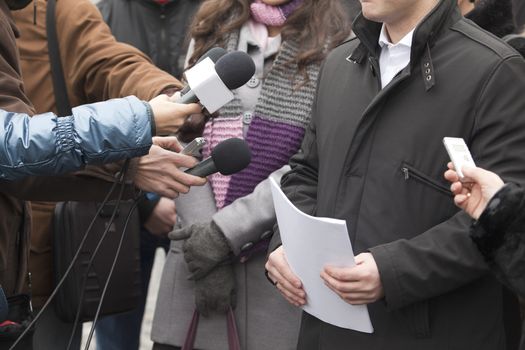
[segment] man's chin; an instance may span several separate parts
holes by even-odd
[[[378,22],[383,22],[381,17],[378,12],[374,7],[374,5],[364,2],[362,4],[362,13],[365,18],[371,21]]]

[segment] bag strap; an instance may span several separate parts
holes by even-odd
[[[235,318],[232,308],[230,307],[228,311],[227,319],[228,337],[229,349],[232,350],[241,350],[240,344],[237,327],[236,325]]]
[[[181,350],[193,350],[194,343],[196,335],[197,328],[199,320],[199,314],[197,310],[195,310],[188,330],[184,344]]]
[[[230,307],[227,314],[227,328],[228,338],[229,350],[241,350],[237,327],[236,326],[235,317],[232,308]],[[187,332],[186,338],[183,346],[181,350],[193,350],[198,325],[199,321],[199,314],[197,310],[195,310]]]
[[[58,116],[68,116],[72,114],[70,102],[68,97],[66,84],[63,71],[58,42],[56,23],[56,0],[47,0],[46,21],[46,27],[48,47],[48,51],[50,62],[53,86]]]

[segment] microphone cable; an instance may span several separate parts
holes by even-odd
[[[88,350],[90,345],[91,340],[94,333],[95,329],[99,316],[103,301],[105,296],[118,259],[125,235],[126,235],[126,230],[129,223],[130,219],[140,200],[141,199],[136,199],[133,204],[133,205],[130,209],[123,228],[122,233],[112,265],[106,281],[104,287],[97,309],[84,350]]]
[[[89,273],[97,254],[109,231],[114,221],[120,205],[125,187],[125,183],[122,182],[119,194],[114,208],[110,218],[102,235],[97,245],[93,251],[82,280],[81,293],[79,298],[79,302],[76,313],[75,320],[73,325],[72,332],[69,339],[67,350],[70,350],[74,337],[76,333],[76,329],[79,322],[81,309],[82,309],[87,281]],[[122,171],[124,179],[127,168]]]
[[[129,160],[128,158],[123,166],[123,171],[122,171],[118,181],[113,183],[110,189],[106,195],[100,207],[97,211],[94,217],[90,223],[78,248],[71,262],[65,272],[63,277],[59,281],[44,305],[38,313],[22,333],[18,337],[15,341],[10,347],[9,350],[13,350],[20,342],[23,338],[35,324],[49,305],[68,276],[80,254],[81,250],[82,249],[97,218],[100,213],[109,200],[114,191],[118,183],[123,183],[124,176],[127,171],[129,164]]]

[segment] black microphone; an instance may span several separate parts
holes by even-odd
[[[220,58],[226,54],[227,52],[226,50],[220,47],[213,47],[200,57],[196,63],[198,63],[205,59],[209,57],[215,64],[219,59]],[[182,96],[189,92],[191,89],[188,84],[180,91],[180,95]]]
[[[194,167],[186,170],[185,172],[189,174],[201,177],[206,177],[214,173],[218,172],[224,175],[230,175],[240,171],[247,167],[250,163],[251,159],[251,152],[247,143],[243,140],[236,138],[230,138],[219,143],[211,152],[211,156],[201,162]]]
[[[237,89],[249,81],[255,72],[255,64],[249,55],[240,51],[234,51],[229,53],[228,53],[218,59],[215,65],[215,70],[220,79],[229,90]],[[199,98],[195,95],[194,91],[191,89],[175,102],[184,104],[195,103],[199,102]]]

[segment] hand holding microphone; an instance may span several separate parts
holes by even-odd
[[[191,168],[186,170],[183,174],[187,176],[190,175],[189,178],[195,177],[204,178],[214,173],[218,172],[224,175],[230,175],[240,171],[247,167],[251,161],[251,152],[247,143],[243,140],[236,138],[230,138],[219,143],[211,152],[211,156]],[[151,192],[147,194],[147,199],[152,200],[159,198],[157,194]],[[188,157],[190,156],[179,155],[182,157]],[[177,168],[177,175],[180,171]],[[177,196],[172,196],[169,198],[174,198]],[[188,181],[192,179],[187,179]]]
[[[174,102],[166,95],[161,95],[150,101],[156,127],[157,135],[175,134],[183,124],[188,116],[200,113],[201,109],[198,103],[205,107],[211,114],[233,99],[233,95],[230,90],[238,88],[246,83],[255,73],[255,65],[250,56],[243,52],[237,51],[228,53],[222,48],[212,48],[202,57],[200,62],[186,72],[189,83],[181,92],[180,98]]]

